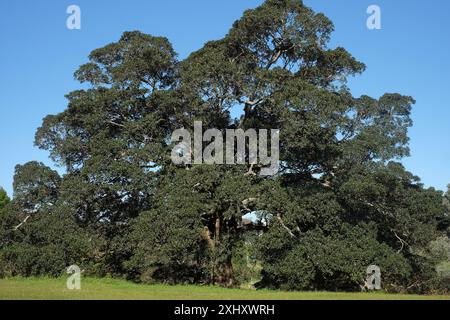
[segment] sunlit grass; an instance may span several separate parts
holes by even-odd
[[[106,299],[119,300],[391,300],[428,299],[450,300],[450,296],[427,296],[405,295],[390,295],[382,293],[342,293],[320,292],[288,292],[263,290],[237,289],[229,289],[207,286],[179,286],[157,285],[141,285],[121,280],[106,278],[107,279],[82,278],[81,285],[81,290],[67,290],[66,285],[66,278],[55,279],[51,278],[14,278],[12,279],[0,279],[0,299],[17,300],[17,299],[36,300],[102,300]]]

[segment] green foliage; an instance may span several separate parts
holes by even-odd
[[[268,196],[267,210],[282,212],[263,236],[260,244],[264,271],[264,278],[260,285],[286,289],[345,290],[358,290],[364,281],[366,268],[373,264],[378,265],[382,271],[384,287],[388,290],[401,290],[406,287],[413,291],[426,284],[437,276],[433,269],[437,261],[429,255],[424,254],[429,243],[441,234],[437,228],[439,219],[444,215],[440,202],[440,193],[434,190],[425,190],[417,182],[417,178],[408,173],[399,164],[391,163],[386,166],[379,164],[362,167],[356,167],[342,176],[336,174],[334,187],[325,186],[317,187],[303,187],[303,191],[281,189]],[[274,202],[273,196],[280,200]]]
[[[57,172],[37,162],[30,162],[22,166],[17,165],[14,180],[14,198],[0,218],[0,276],[26,276],[45,275],[58,276],[65,273],[67,267],[74,264],[87,268],[93,260],[93,239],[89,237],[88,233],[80,227],[74,217],[69,214],[65,207],[58,203],[60,178]]]
[[[264,262],[264,277],[261,285],[266,285],[270,287],[291,290],[336,290],[357,291],[364,282],[368,265],[376,264],[383,270],[383,282],[387,284],[404,284],[411,273],[411,268],[404,257],[398,254],[390,247],[377,241],[375,233],[371,230],[372,226],[356,227],[344,224],[340,232],[329,236],[318,229],[305,232],[294,241],[290,240],[273,238],[281,234],[275,235],[266,234],[260,245],[262,249],[262,258]],[[271,244],[274,240],[285,247],[275,258],[271,256],[272,248]]]
[[[59,186],[61,179],[56,171],[52,170],[41,163],[35,162],[30,162],[23,165],[16,165],[13,186],[14,198],[13,205],[17,208],[25,213],[32,214],[36,213],[52,206],[55,204],[58,198]]]
[[[93,243],[86,231],[81,229],[72,218],[59,210],[52,212],[35,215],[18,228],[16,228],[22,221],[21,215],[13,211],[6,212],[0,219],[0,277],[49,275],[53,276],[59,276],[65,273],[68,266],[75,264],[85,269],[88,274],[90,270],[90,266],[94,256]]]
[[[133,223],[133,231],[131,235],[131,242],[135,248],[133,257],[127,265],[145,276],[146,281],[151,274],[153,279],[175,283],[183,282],[208,283],[219,283],[223,284],[227,281],[235,281],[234,277],[230,280],[225,273],[232,268],[232,261],[233,250],[240,238],[239,233],[239,220],[242,216],[238,205],[248,197],[250,186],[240,171],[236,173],[235,169],[226,170],[209,166],[198,166],[191,170],[177,169],[167,173],[161,180],[156,196],[157,202],[153,204],[153,209],[140,215]],[[232,178],[235,170],[235,182],[241,180],[240,189],[236,190],[237,185],[231,184],[226,180]]]
[[[173,178],[169,177],[164,179],[158,189],[157,199],[159,200],[150,211],[143,213],[131,223],[133,230],[128,241],[132,244],[134,255],[126,265],[138,275],[140,280],[145,282],[158,281],[173,283],[197,283],[208,279],[207,269],[208,265],[205,241],[201,238],[203,225],[200,218],[205,206],[204,197],[193,192],[191,188],[186,189],[187,184],[181,184],[183,180],[189,181],[190,177],[185,170],[174,172]]]
[[[10,200],[6,192],[3,188],[0,188],[0,213],[3,210],[10,201]]]
[[[89,88],[68,93],[68,108],[57,115],[48,115],[36,133],[35,145],[50,152],[51,158],[66,169],[64,177],[36,161],[17,167],[14,184],[14,200],[0,219],[2,275],[59,274],[69,263],[85,264],[88,271],[96,274],[122,276],[142,282],[205,283],[233,286],[256,277],[245,261],[250,256],[262,270],[259,286],[284,289],[359,290],[364,283],[367,266],[376,264],[381,267],[386,290],[425,292],[440,288],[435,269],[437,261],[429,244],[441,237],[449,224],[440,192],[422,187],[420,180],[394,161],[409,154],[408,130],[412,123],[410,115],[414,99],[400,94],[386,94],[377,99],[366,96],[354,97],[346,85],[347,79],[364,71],[365,66],[343,48],[330,48],[328,44],[334,25],[322,14],[317,14],[298,0],[267,0],[258,8],[246,11],[223,39],[210,42],[181,62],[168,40],[134,31],[124,33],[119,41],[93,51],[88,62],[75,72],[75,77]],[[205,127],[219,130],[256,128],[280,129],[280,172],[272,177],[259,176],[261,166],[189,165],[176,166],[170,161],[172,131],[181,128],[192,130],[194,120],[201,120]],[[242,217],[249,213],[261,216],[266,223],[243,225]],[[231,119],[231,108],[243,110],[241,119]]]
[[[233,253],[233,257],[232,261],[234,274],[236,281],[243,287],[252,287],[254,283],[258,282],[261,278],[261,266],[259,261],[257,257],[258,255],[257,248],[255,244],[258,240],[256,234],[249,234],[251,235],[246,235],[245,239],[238,244],[235,248]]]

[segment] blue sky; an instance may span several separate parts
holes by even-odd
[[[259,5],[262,0],[195,0],[191,1],[179,0],[158,1],[154,0],[40,0],[0,1],[0,134],[2,143],[0,158],[0,184],[12,195],[12,178],[15,166],[34,159],[52,165],[47,152],[38,150],[33,144],[35,130],[39,127],[44,116],[62,111],[66,106],[65,94],[81,87],[73,78],[73,72],[86,61],[90,51],[118,39],[123,31],[138,30],[146,33],[168,37],[181,58],[198,49],[207,41],[220,38],[226,34],[233,21],[239,18],[244,10]],[[414,127],[410,130],[411,144],[411,157],[402,160],[408,170],[421,177],[425,185],[444,190],[450,182],[450,58],[450,24],[448,20],[450,13],[450,1],[446,0],[344,0],[304,0],[307,5],[331,18],[337,27],[330,46],[343,46],[368,67],[366,73],[348,82],[354,95],[366,94],[377,97],[386,92],[397,92],[413,96],[417,101],[413,113]],[[373,4],[380,6],[382,13],[382,30],[368,30],[366,26],[367,15],[366,8]],[[73,3],[81,8],[82,30],[70,30],[66,29],[67,7]]]

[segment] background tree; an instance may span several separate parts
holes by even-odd
[[[57,172],[47,167],[43,164],[38,162],[30,162],[23,165],[16,165],[13,185],[14,199],[13,204],[26,214],[34,214],[46,208],[55,205],[58,198],[59,186],[61,179]]]
[[[16,166],[13,186],[14,196],[13,200],[2,215],[0,219],[0,276],[33,276],[44,275],[59,276],[64,273],[67,267],[73,264],[88,267],[94,259],[94,247],[95,239],[89,236],[86,230],[82,230],[72,215],[58,201],[60,178],[57,172],[38,162],[30,162],[24,165]]]
[[[0,211],[4,209],[6,205],[10,202],[10,200],[6,192],[3,188],[0,188]]]

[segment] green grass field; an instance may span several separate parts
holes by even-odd
[[[20,299],[33,300],[103,300],[107,299],[118,300],[379,300],[415,300],[428,299],[450,300],[450,296],[425,296],[403,295],[390,295],[382,293],[341,293],[319,292],[288,292],[261,290],[261,291],[238,289],[228,289],[204,286],[177,286],[155,285],[140,285],[121,280],[109,279],[82,278],[81,289],[73,291],[66,289],[65,279],[33,278],[0,279],[0,300],[16,300]]]

